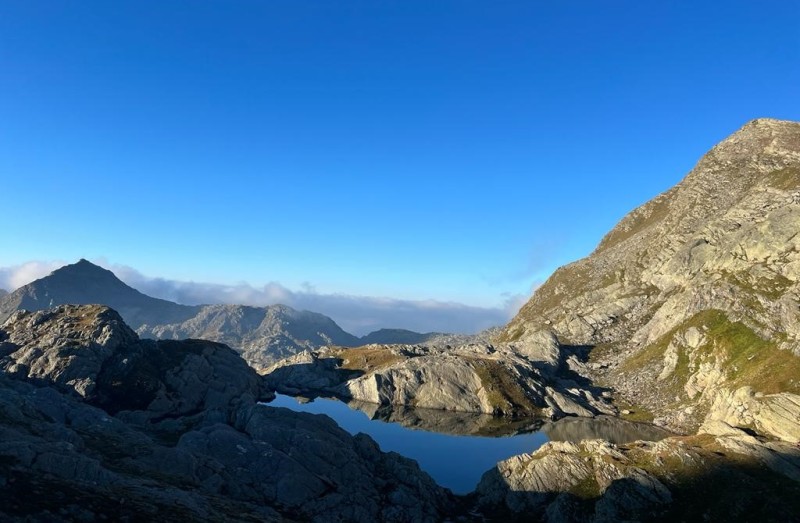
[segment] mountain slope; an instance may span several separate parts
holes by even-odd
[[[501,333],[500,340],[519,340],[539,330],[553,330],[562,345],[593,347],[589,363],[580,370],[615,389],[629,402],[649,410],[674,428],[695,429],[705,416],[723,409],[720,397],[746,386],[753,394],[800,393],[800,145],[800,123],[763,119],[751,122],[712,149],[678,185],[627,215],[601,242],[592,255],[557,270]]]

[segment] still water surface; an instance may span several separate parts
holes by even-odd
[[[358,402],[344,403],[335,399],[318,398],[312,401],[279,395],[269,405],[304,412],[328,415],[350,434],[362,432],[372,437],[384,451],[394,451],[415,461],[440,484],[459,494],[465,494],[474,490],[483,473],[493,467],[497,462],[518,454],[532,452],[549,440],[579,441],[583,439],[604,438],[619,444],[640,439],[660,439],[669,434],[651,425],[635,424],[611,418],[602,418],[594,420],[572,418],[553,423],[536,420],[511,421],[486,415],[457,413],[420,409],[380,407],[376,405]]]

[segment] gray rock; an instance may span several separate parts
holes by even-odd
[[[704,425],[707,429],[709,422],[718,420],[735,427],[747,427],[764,434],[769,434],[782,440],[792,443],[800,443],[800,396],[788,392],[766,395],[757,395],[751,387],[742,387],[732,392],[724,390],[717,393],[712,403]]]
[[[325,395],[375,404],[512,416],[546,414],[557,417],[567,415],[592,416],[598,413],[614,414],[616,410],[596,390],[580,387],[575,382],[555,378],[554,369],[560,365],[554,358],[556,346],[553,336],[542,334],[530,338],[523,343],[492,345],[470,345],[455,347],[417,346],[387,346],[375,345],[352,349],[330,348],[313,353],[304,353],[279,362],[268,369],[265,376],[266,383],[278,392],[311,397]]]
[[[385,454],[366,436],[351,437],[329,418],[258,405],[257,399],[266,399],[261,378],[234,351],[220,344],[197,340],[165,341],[139,340],[109,308],[97,306],[63,306],[44,312],[15,314],[0,330],[5,342],[13,346],[4,359],[26,358],[32,373],[0,374],[0,520],[74,520],[78,517],[72,508],[55,518],[50,507],[84,507],[81,517],[90,520],[101,515],[118,514],[121,519],[276,521],[286,518],[313,521],[438,521],[453,509],[453,495],[438,486],[411,461],[393,453]]]
[[[671,501],[671,493],[658,479],[637,467],[613,445],[600,440],[589,440],[578,444],[563,442],[549,442],[532,454],[523,454],[498,463],[496,468],[486,473],[477,488],[480,504],[486,506],[504,505],[515,514],[532,511],[545,512],[554,501],[559,506],[549,508],[548,516],[554,520],[565,519],[559,515],[565,500],[556,501],[561,493],[567,492],[579,497],[595,497],[594,521],[634,520],[649,516]]]

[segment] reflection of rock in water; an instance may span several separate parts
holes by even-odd
[[[517,434],[538,431],[544,423],[542,419],[529,418],[514,420],[503,417],[495,417],[487,414],[456,412],[431,409],[425,409],[402,406],[390,406],[352,400],[346,403],[352,408],[362,411],[371,419],[400,424],[407,428],[454,435],[495,436],[511,436]]]
[[[545,424],[542,429],[550,440],[577,442],[590,439],[603,439],[615,444],[623,444],[638,440],[658,441],[673,434],[657,426],[641,423],[636,423],[611,417],[602,416],[593,419],[583,418],[566,418]]]

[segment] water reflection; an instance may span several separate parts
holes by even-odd
[[[636,423],[612,417],[602,416],[594,418],[580,418],[570,417],[544,424],[541,429],[547,436],[549,440],[577,442],[589,439],[603,439],[615,444],[629,443],[638,440],[658,441],[672,434],[668,431],[653,425],[642,423]]]
[[[518,454],[533,452],[549,440],[579,441],[585,439],[608,439],[615,443],[624,443],[640,439],[661,439],[669,434],[664,430],[649,425],[633,423],[613,418],[584,419],[580,418],[569,418],[553,422],[537,419],[510,420],[481,414],[463,413],[405,407],[393,407],[355,401],[346,404],[334,399],[318,398],[313,400],[279,395],[268,405],[330,416],[345,430],[353,434],[362,432],[371,436],[384,451],[394,451],[414,460],[440,484],[460,494],[466,494],[474,489],[483,473],[493,467],[497,462]]]
[[[369,419],[383,422],[396,423],[406,428],[444,434],[494,437],[511,436],[539,431],[546,421],[542,419],[527,418],[516,420],[477,413],[468,413],[399,406],[382,405],[354,400],[346,402],[350,408],[356,409],[366,414]]]

